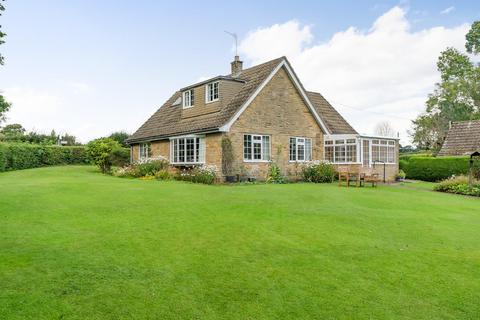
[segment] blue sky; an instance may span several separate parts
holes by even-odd
[[[8,122],[19,122],[29,129],[48,131],[53,128],[75,134],[83,141],[121,129],[132,132],[156,110],[173,91],[204,77],[228,73],[233,53],[232,40],[223,30],[237,31],[242,45],[242,57],[247,65],[285,53],[299,73],[305,85],[325,94],[353,125],[363,132],[372,131],[377,121],[391,121],[407,143],[408,120],[422,108],[418,101],[432,89],[433,81],[428,88],[427,78],[434,80],[431,69],[440,50],[447,45],[461,46],[464,25],[480,19],[480,1],[423,1],[419,2],[377,1],[235,1],[183,2],[137,1],[43,1],[9,0],[5,2],[7,9],[0,22],[8,36],[0,51],[6,58],[6,65],[0,68],[0,89],[14,103]],[[369,92],[369,99],[354,99],[344,92],[362,92],[354,84],[333,86],[326,79],[330,77],[320,69],[313,75],[307,72],[316,66],[329,65],[328,70],[343,69],[357,76],[356,83],[369,83],[358,75],[364,73],[363,67],[353,64],[336,64],[331,60],[325,60],[331,47],[321,46],[332,42],[334,35],[354,27],[358,39],[368,38],[375,21],[397,7],[402,11],[386,22],[399,25],[404,21],[409,22],[406,34],[417,40],[408,42],[422,41],[421,34],[430,30],[433,38],[436,33],[432,28],[442,26],[449,36],[441,37],[431,47],[419,48],[421,52],[429,52],[415,68],[421,69],[425,63],[425,77],[422,92],[410,92],[404,82],[405,89],[378,103],[375,97],[386,92]],[[399,115],[397,106],[389,102],[414,96],[416,106],[407,114]],[[275,24],[282,30],[292,30],[293,39],[275,34]],[[393,82],[409,78],[394,71],[389,71]],[[370,54],[365,50],[358,52],[359,60],[374,65],[364,58]],[[298,29],[305,39],[293,45]],[[361,118],[358,110],[363,110],[373,116]],[[273,52],[269,47],[271,41],[280,44]],[[256,38],[256,33],[261,29],[266,38]],[[294,45],[299,46],[295,51],[289,51]],[[369,40],[365,40],[364,48],[370,44]],[[380,68],[369,80],[384,69]],[[259,40],[265,45],[257,46]]]

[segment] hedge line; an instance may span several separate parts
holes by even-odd
[[[63,146],[41,145],[22,143],[0,143],[0,172],[4,171],[24,169],[46,166],[53,165],[82,164],[88,163],[85,147],[81,146]]]
[[[426,181],[438,181],[449,178],[453,175],[468,174],[469,168],[469,157],[432,157],[418,156],[416,157],[412,157],[400,160],[400,168],[405,171],[407,179],[414,179]]]

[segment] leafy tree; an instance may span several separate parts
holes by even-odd
[[[25,129],[19,124],[10,124],[3,127],[0,131],[0,139],[4,141],[11,142],[24,142],[25,140]]]
[[[108,137],[116,141],[124,147],[127,147],[126,140],[126,139],[131,135],[124,131],[116,131],[118,132],[114,132]]]
[[[1,24],[0,27],[0,45],[5,43],[5,41],[3,39],[5,38],[6,34],[1,31]],[[1,16],[3,11],[5,10],[5,6],[1,3],[5,1],[4,0],[0,0],[0,16]],[[4,58],[0,53],[0,65],[3,65],[4,63]]]
[[[3,96],[1,94],[0,96],[0,122],[1,124],[4,120],[5,122],[5,113],[10,109],[11,105],[11,103],[7,102]]]
[[[437,68],[441,75],[441,81],[435,85],[434,92],[430,94],[426,103],[426,107],[425,112],[417,117],[413,122],[413,131],[411,135],[416,146],[423,149],[427,149],[435,151],[441,147],[448,131],[450,121],[456,121],[480,119],[480,65],[471,61],[470,57],[453,48],[448,48],[441,53],[437,63]],[[466,46],[467,52],[477,54],[480,52],[480,21],[476,21],[472,26],[466,37]]]
[[[122,147],[118,142],[110,138],[100,138],[89,142],[87,145],[87,153],[92,162],[99,167],[102,173],[109,173],[112,166],[115,162],[114,156],[119,153],[119,151]]]
[[[0,94],[0,123],[4,121],[5,121],[5,113],[10,109],[11,105],[10,103],[6,101],[4,97]],[[6,42],[3,39],[5,38],[6,34],[1,31],[1,24],[0,27],[0,45],[1,45]],[[5,9],[4,5],[1,3],[5,1],[4,0],[0,0],[0,17]],[[3,57],[0,52],[0,65],[4,65],[4,57]]]

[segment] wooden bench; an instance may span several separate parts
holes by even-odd
[[[371,183],[372,185],[372,187],[376,187],[378,183],[380,180],[379,174],[375,172],[372,170],[367,170],[367,171],[361,174],[360,182],[360,186],[365,186],[366,183]]]

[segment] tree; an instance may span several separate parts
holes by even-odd
[[[3,39],[5,38],[6,34],[1,31],[1,24],[0,27],[0,45],[4,44],[6,42]],[[4,5],[1,3],[5,1],[4,0],[0,0],[0,15],[1,17],[2,13],[5,9]],[[3,65],[4,63],[4,58],[0,53],[0,65]]]
[[[19,124],[10,124],[3,127],[0,131],[0,140],[11,142],[21,142],[25,141],[25,129]]]
[[[447,134],[450,122],[457,121],[480,119],[480,65],[471,61],[470,57],[454,48],[448,48],[440,54],[437,64],[437,68],[441,76],[441,81],[435,84],[434,92],[430,94],[426,103],[426,107],[425,112],[412,121],[413,127],[411,134],[414,143],[417,147],[436,151],[440,149]],[[471,28],[466,37],[466,48],[469,53],[480,54],[480,20],[473,23]]]
[[[3,96],[1,94],[0,96],[0,122],[1,124],[4,120],[5,122],[5,113],[10,109],[11,105],[11,103],[7,102]]]
[[[116,141],[124,147],[127,147],[126,140],[126,139],[131,135],[124,131],[116,131],[118,132],[114,132],[108,137]]]
[[[92,162],[99,167],[102,173],[107,173],[111,171],[111,167],[116,162],[114,158],[116,154],[121,153],[119,150],[122,149],[121,145],[116,141],[110,138],[100,138],[89,142],[87,145],[87,153]]]
[[[395,131],[389,122],[385,121],[377,124],[375,130],[375,134],[380,136],[387,137],[395,137]]]

